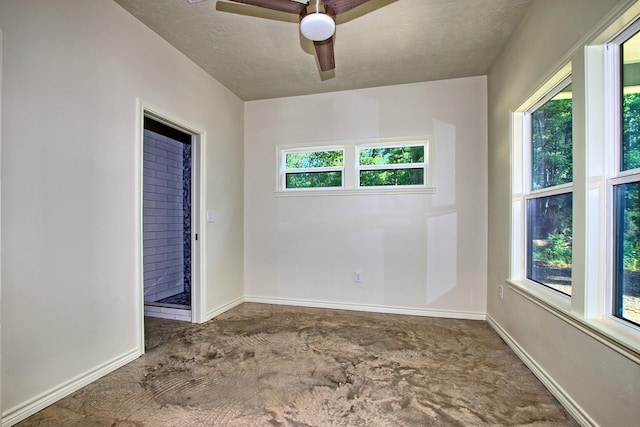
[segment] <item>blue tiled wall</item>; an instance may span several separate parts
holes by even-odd
[[[184,179],[183,168],[185,144],[171,139],[151,131],[144,130],[144,175],[143,226],[144,282],[144,302],[153,302],[183,292],[185,288],[184,271],[185,267],[184,250],[185,233],[184,228],[184,212],[191,207],[184,207]]]

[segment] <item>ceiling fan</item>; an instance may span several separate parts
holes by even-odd
[[[335,31],[336,21],[336,15],[343,13],[365,3],[370,0],[250,0],[229,0],[234,2],[261,7],[278,11],[297,14],[300,16],[300,30],[304,37],[313,41],[321,71],[335,70],[334,47],[333,35]]]

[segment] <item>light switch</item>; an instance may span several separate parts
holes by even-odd
[[[215,222],[215,218],[214,211],[207,211],[206,213],[207,221],[208,223],[212,223]]]

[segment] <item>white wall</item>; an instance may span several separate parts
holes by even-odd
[[[520,106],[564,62],[573,61],[574,123],[584,124],[584,59],[579,48],[589,34],[594,35],[603,20],[619,6],[631,2],[616,0],[535,0],[507,46],[492,67],[488,76],[489,113],[489,231],[487,315],[489,319],[536,372],[582,423],[606,426],[637,426],[640,415],[637,400],[640,390],[640,366],[630,358],[620,354],[566,320],[553,314],[520,293],[507,289],[503,300],[499,299],[498,288],[509,276],[510,253],[511,193],[510,188],[511,142],[510,113]],[[574,207],[580,204],[580,185],[585,186],[584,166],[577,163],[574,170],[576,190]],[[584,138],[573,139],[577,158],[584,157]],[[584,240],[576,223],[574,229],[574,251]],[[585,285],[574,281],[574,296],[578,297]],[[574,278],[585,276],[575,268]],[[577,135],[583,135],[585,131],[576,126]]]
[[[487,195],[486,78],[469,78],[249,102],[245,103],[245,290],[246,300],[460,317],[484,318],[486,299],[486,253]],[[437,194],[280,197],[274,195],[277,172],[277,146],[281,144],[305,145],[341,142],[353,143],[410,136],[429,136],[432,142],[432,172]],[[355,270],[362,272],[362,283],[353,283]]]
[[[140,272],[140,198],[138,178],[141,167],[137,98],[204,133],[204,208],[216,211],[216,221],[202,229],[206,270],[204,311],[208,316],[243,296],[243,102],[116,4],[102,0],[37,1],[0,1],[0,27],[3,31],[2,166],[2,407],[4,424],[11,423],[70,391],[84,380],[114,368],[136,356],[140,348],[141,293]]]

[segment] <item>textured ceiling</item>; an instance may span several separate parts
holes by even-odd
[[[523,16],[531,0],[372,0],[338,17],[334,42],[336,69],[326,72],[319,71],[312,43],[300,34],[296,15],[220,0],[206,0],[192,4],[185,0],[114,0],[245,101],[252,100],[473,76],[485,74]]]

